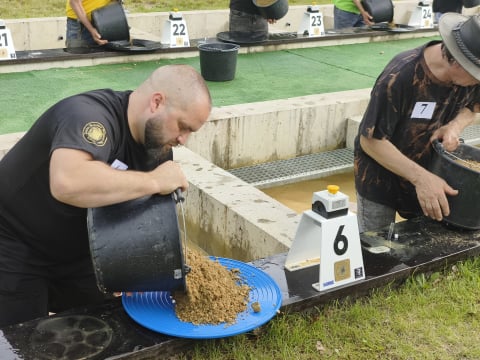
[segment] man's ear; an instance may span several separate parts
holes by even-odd
[[[156,112],[160,107],[165,105],[165,97],[163,93],[157,92],[155,93],[153,93],[151,99],[150,103],[150,107],[152,112]]]

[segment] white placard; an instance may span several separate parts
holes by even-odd
[[[285,268],[289,271],[294,271],[315,265],[319,265],[319,275],[318,282],[311,284],[318,291],[323,291],[364,279],[365,273],[361,246],[356,215],[349,212],[348,215],[327,220],[311,210],[307,210],[303,213],[293,242],[286,259]]]
[[[417,6],[412,13],[408,25],[411,26],[421,28],[433,28],[434,24],[434,17],[432,7],[431,5],[425,5],[423,6]]]
[[[301,24],[297,32],[298,35],[308,35],[309,37],[313,37],[324,36],[325,34],[323,16],[322,12],[314,11],[306,11],[303,16]]]
[[[162,43],[167,45],[171,47],[186,47],[190,46],[188,31],[186,22],[183,17],[180,13],[171,13],[169,19],[165,22],[162,35]]]
[[[326,191],[315,192],[312,201],[312,210],[304,211],[301,218],[294,238],[285,261],[285,269],[292,272],[314,266],[319,266],[319,280],[311,285],[318,291],[323,291],[364,279],[365,274],[362,251],[356,214],[348,211],[348,196],[339,192],[333,194]],[[323,209],[325,217],[321,215]],[[319,202],[322,206],[316,206]]]
[[[416,102],[416,103],[412,112],[412,118],[428,119],[432,119],[435,108],[436,103],[434,102]]]
[[[111,165],[112,168],[119,170],[126,170],[128,169],[128,165],[127,165],[121,161],[117,159],[115,159],[113,163]]]
[[[10,30],[4,26],[0,26],[0,60],[7,60],[16,59],[16,55],[14,47],[13,41]]]

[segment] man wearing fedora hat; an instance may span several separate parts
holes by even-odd
[[[442,40],[431,41],[420,47],[399,54],[392,59],[377,79],[371,93],[371,98],[361,122],[355,144],[355,183],[357,194],[357,213],[360,232],[382,228],[395,221],[396,213],[407,219],[424,215],[439,221],[450,212],[447,196],[458,195],[458,189],[454,189],[441,178],[427,170],[432,148],[431,143],[435,138],[442,142],[446,150],[453,151],[459,144],[460,133],[474,121],[475,113],[480,112],[480,16],[467,17],[457,13],[447,13],[442,16],[439,23],[439,30]]]

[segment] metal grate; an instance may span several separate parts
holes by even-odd
[[[461,136],[465,141],[466,144],[473,145],[479,145],[480,143],[480,125],[471,125],[464,130]]]
[[[345,148],[335,150],[301,156],[293,159],[281,160],[228,170],[230,173],[258,188],[276,186],[305,180],[324,177],[353,170],[353,150]]]
[[[230,173],[258,188],[264,188],[282,185],[312,179],[326,177],[331,175],[353,171],[353,150],[345,148],[302,156],[293,159],[281,160],[249,166],[229,170]],[[473,125],[466,128],[462,134],[462,137],[468,145],[480,145],[480,125]]]

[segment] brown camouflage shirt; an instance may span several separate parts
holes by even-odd
[[[371,93],[371,98],[359,128],[359,134],[369,138],[388,139],[406,156],[427,169],[432,149],[429,139],[435,130],[454,119],[460,110],[466,107],[473,110],[474,106],[480,104],[480,86],[464,87],[442,83],[432,74],[426,65],[423,51],[428,47],[437,44],[441,41],[432,41],[420,47],[400,53],[392,59],[377,79]],[[354,166],[356,190],[360,195],[369,200],[395,208],[404,218],[411,218],[422,214],[414,187],[411,183],[387,170],[361,150],[358,135],[355,141],[355,157]]]

